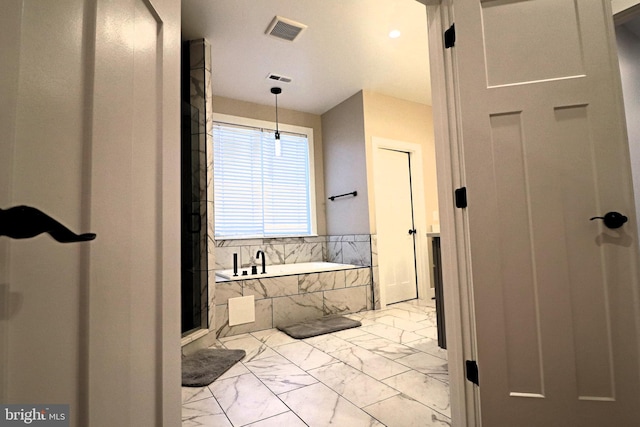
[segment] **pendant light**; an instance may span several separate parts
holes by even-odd
[[[280,158],[281,154],[281,148],[280,135],[278,126],[278,105],[277,100],[278,94],[282,93],[282,89],[278,87],[271,87],[271,93],[275,95],[275,106],[276,120],[275,143],[275,156]]]

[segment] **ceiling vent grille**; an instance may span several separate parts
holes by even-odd
[[[289,19],[278,16],[275,16],[271,23],[267,29],[266,34],[277,38],[289,41],[294,41],[307,27],[307,26]]]
[[[267,77],[267,79],[278,81],[286,83],[290,83],[292,80],[292,78],[285,76],[273,73],[270,73]]]

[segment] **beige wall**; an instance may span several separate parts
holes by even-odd
[[[322,125],[324,133],[325,187],[327,196],[338,195],[354,191],[358,192],[357,197],[348,197],[337,199],[333,202],[326,200],[327,235],[356,234],[369,234],[368,186],[367,181],[363,97],[363,93],[359,92],[322,115]]]
[[[437,217],[438,206],[433,123],[431,106],[408,101],[372,92],[364,91],[364,100],[365,135],[366,139],[368,172],[369,189],[373,189],[372,146],[372,139],[376,137],[418,144],[422,146],[426,223],[428,227],[439,223]],[[371,233],[376,234],[374,192],[370,191],[369,197],[371,226]]]
[[[313,114],[279,108],[278,111],[278,120],[281,123],[312,128],[314,133],[314,159],[316,195],[316,199],[317,231],[319,235],[323,235],[327,234],[327,229],[325,211],[325,198],[323,148],[323,137],[321,121],[321,116]],[[247,118],[275,122],[275,106],[263,105],[216,96],[213,96],[213,112],[216,113],[232,115]]]
[[[372,139],[378,137],[422,145],[427,226],[437,224],[433,212],[438,212],[432,110],[430,106],[407,101],[367,91],[360,91],[320,116],[291,110],[278,109],[280,123],[309,127],[314,129],[316,189],[318,231],[319,235],[364,234],[375,233],[375,210],[373,194]],[[212,109],[216,113],[227,114],[259,120],[273,121],[275,114],[274,107],[214,96]],[[339,199],[333,202],[327,200],[328,196],[346,193],[356,190],[359,196]]]

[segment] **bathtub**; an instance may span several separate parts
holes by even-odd
[[[361,268],[363,266],[326,262],[308,262],[304,263],[283,264],[275,265],[266,265],[266,274],[260,274],[261,269],[261,265],[258,265],[258,274],[251,274],[251,267],[238,268],[238,275],[234,276],[233,269],[221,270],[216,270],[215,275],[224,280],[245,280],[284,276],[333,271]],[[243,270],[247,271],[247,275],[242,274]]]

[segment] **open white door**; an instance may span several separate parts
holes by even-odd
[[[23,204],[39,209],[76,232],[96,232],[96,240],[80,243],[59,243],[46,233],[27,239],[0,238],[0,402],[15,404],[69,404],[70,426],[178,425],[180,421],[179,238],[179,97],[180,3],[176,0],[53,1],[17,0],[4,4],[0,19],[0,51],[6,60],[0,61],[0,125],[1,149],[0,210]],[[16,223],[2,222],[0,231],[15,232]]]
[[[476,327],[481,419],[484,426],[632,426],[640,421],[640,393],[638,313],[638,247],[629,158],[621,107],[621,96],[609,1],[545,0],[456,0],[454,4],[456,43],[454,48],[464,169],[468,194],[467,216]],[[630,218],[621,228],[606,228],[602,220],[589,220],[616,210]]]
[[[410,167],[410,153],[378,147],[377,152],[377,171],[375,188],[380,285],[385,287],[385,303],[389,304],[417,298],[415,235]]]

